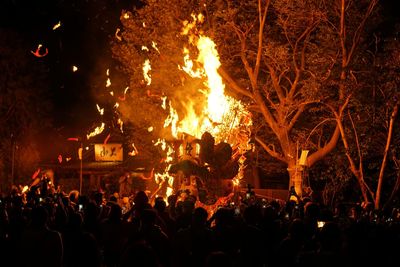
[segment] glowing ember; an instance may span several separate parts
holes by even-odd
[[[123,122],[119,117],[117,122],[118,126],[119,124],[120,130],[123,134]]]
[[[123,18],[125,19],[129,19],[130,17],[131,16],[127,13],[124,13]]]
[[[101,126],[96,127],[93,132],[92,132],[88,134],[87,135],[87,139],[91,139],[90,138],[102,133],[104,131],[105,127],[105,122],[104,124],[102,121]]]
[[[151,83],[151,74],[150,76],[149,72],[151,69],[150,60],[148,59],[146,59],[143,65],[143,75],[147,85],[150,85]]]
[[[128,152],[128,155],[133,156],[139,155],[137,154],[139,153],[137,149],[138,148],[136,148],[134,143],[132,143],[133,150],[130,152]]]
[[[75,72],[78,70],[78,67],[74,65],[72,67],[72,71]]]
[[[28,191],[29,187],[26,185],[25,185],[22,190],[22,193],[24,193]]]
[[[111,91],[109,92],[111,96],[114,96],[114,93],[115,92]]]
[[[52,29],[55,30],[59,28],[60,26],[61,28],[61,21],[58,22],[58,23],[54,25]]]
[[[159,53],[160,53],[159,49],[157,47],[157,43],[153,41],[152,42],[152,47]]]
[[[117,108],[115,109],[119,108],[119,103],[117,101],[114,106],[114,108]]]
[[[104,115],[104,108],[100,108],[100,107],[97,103],[96,105],[97,109],[100,115]]]
[[[122,39],[120,35],[120,30],[121,32],[120,28],[117,28],[115,34],[115,36],[117,40],[122,41]]]
[[[151,126],[150,127],[149,126],[147,130],[149,131],[147,132],[151,132],[155,129]]]
[[[126,94],[129,89],[129,86],[125,88],[124,92],[122,97],[118,97],[121,101],[125,101],[126,99]]]
[[[142,46],[141,50],[142,49],[144,51],[149,51],[148,47],[146,46]]]
[[[111,86],[111,82],[110,78],[107,78],[106,85],[106,87],[110,87]]]

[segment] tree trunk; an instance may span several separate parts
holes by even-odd
[[[398,109],[398,105],[397,103],[392,112],[389,125],[388,134],[382,162],[381,165],[378,181],[378,185],[376,191],[375,205],[375,209],[379,209],[380,207],[381,194],[382,190],[382,185],[384,176],[384,172],[386,167],[387,159],[387,155],[390,147],[392,136],[393,129],[393,125],[397,115]]]
[[[296,192],[299,197],[302,197],[303,189],[303,169],[301,166],[297,166],[296,168],[296,162],[289,164],[288,168],[289,176],[289,190],[293,185]]]

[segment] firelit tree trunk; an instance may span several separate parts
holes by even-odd
[[[389,125],[388,134],[386,142],[386,144],[382,161],[378,180],[378,185],[376,190],[375,209],[379,209],[381,200],[382,185],[384,177],[385,167],[386,169],[387,158],[388,152],[391,144],[393,129],[393,125],[397,116],[398,110],[398,104],[397,102],[391,114]]]

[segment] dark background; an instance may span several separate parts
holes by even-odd
[[[108,93],[104,86],[107,78],[105,72],[108,67],[115,75],[117,63],[112,59],[110,45],[110,41],[114,36],[116,29],[121,26],[119,19],[122,10],[130,10],[140,2],[137,0],[0,0],[0,27],[14,31],[21,35],[28,48],[25,56],[33,57],[30,51],[36,49],[39,43],[48,48],[49,54],[45,57],[36,59],[42,61],[46,64],[49,73],[50,85],[48,89],[53,108],[52,114],[54,127],[60,138],[84,135],[101,121],[95,105],[103,95]],[[381,0],[384,16],[384,23],[377,25],[382,33],[392,35],[395,30],[394,24],[399,21],[400,1],[392,0]],[[120,91],[128,82],[128,77],[119,76]],[[61,27],[56,30],[51,29],[61,20]],[[73,64],[79,68],[77,72],[72,71]]]

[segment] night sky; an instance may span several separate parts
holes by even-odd
[[[0,26],[22,34],[24,41],[34,52],[40,43],[50,51],[47,56],[36,60],[43,60],[48,67],[51,89],[52,100],[54,107],[54,126],[66,135],[71,134],[85,134],[98,113],[95,106],[96,100],[95,93],[96,87],[106,79],[105,72],[107,68],[112,68],[116,65],[111,56],[110,45],[110,40],[114,35],[116,28],[120,26],[119,17],[123,9],[132,9],[135,1],[128,0],[0,0]],[[62,26],[55,30],[51,28],[60,21]],[[73,65],[78,66],[78,71],[72,72]],[[33,56],[29,50],[26,57]]]

